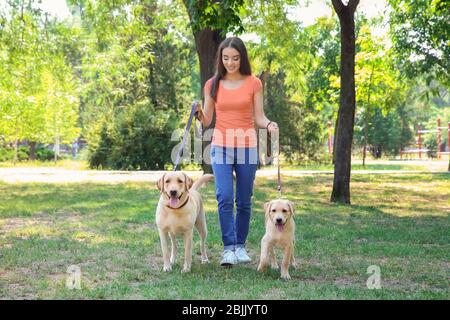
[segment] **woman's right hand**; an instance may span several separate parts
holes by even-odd
[[[202,121],[203,119],[203,112],[202,108],[201,103],[198,103],[196,108],[195,115],[195,116],[197,120]]]

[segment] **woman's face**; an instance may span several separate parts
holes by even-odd
[[[240,66],[240,56],[239,51],[233,48],[228,47],[228,48],[223,49],[222,54],[222,61],[225,68],[227,72],[228,73],[232,74],[233,73],[239,72]]]

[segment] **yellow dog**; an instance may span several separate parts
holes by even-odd
[[[176,261],[177,250],[176,241],[176,236],[183,233],[185,249],[185,257],[184,266],[181,272],[189,272],[191,268],[192,258],[193,228],[195,226],[199,233],[201,240],[201,259],[203,264],[208,262],[205,246],[207,231],[206,219],[201,197],[198,189],[206,182],[211,180],[215,177],[210,174],[206,174],[201,177],[195,182],[184,173],[177,171],[165,173],[157,182],[157,186],[161,193],[156,212],[156,224],[159,232],[163,256],[164,264],[163,271],[172,271],[172,266]],[[169,259],[168,238],[168,234],[170,236],[172,247],[170,258]]]
[[[290,280],[289,269],[289,265],[296,266],[294,255],[295,227],[295,223],[293,218],[294,214],[294,205],[291,201],[278,199],[264,203],[265,215],[265,224],[266,230],[261,242],[261,252],[260,261],[257,271],[265,271],[270,262],[272,268],[278,269],[278,266],[274,250],[274,247],[279,247],[283,249],[283,258],[281,266],[281,278],[284,280]]]

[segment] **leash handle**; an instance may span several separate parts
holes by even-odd
[[[177,157],[175,162],[173,171],[176,171],[181,157],[183,153],[183,149],[187,139],[192,122],[193,119],[196,112],[195,112],[197,108],[199,101],[195,100],[192,105],[190,114],[188,122],[186,126],[182,142],[179,149],[177,153]]]

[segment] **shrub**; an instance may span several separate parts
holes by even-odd
[[[50,150],[46,148],[37,148],[36,151],[36,158],[37,160],[46,161],[50,161],[54,159],[54,151]]]
[[[89,160],[90,167],[97,168],[108,168],[124,170],[164,170],[165,163],[171,163],[171,152],[172,146],[176,143],[171,141],[171,137],[173,130],[175,130],[177,121],[173,111],[167,110],[154,110],[149,103],[143,103],[129,108],[126,112],[116,118],[116,122],[112,125],[105,123],[101,129],[99,143],[90,145]]]
[[[9,147],[1,147],[0,145],[0,162],[10,161],[13,160],[14,154],[14,149]]]

